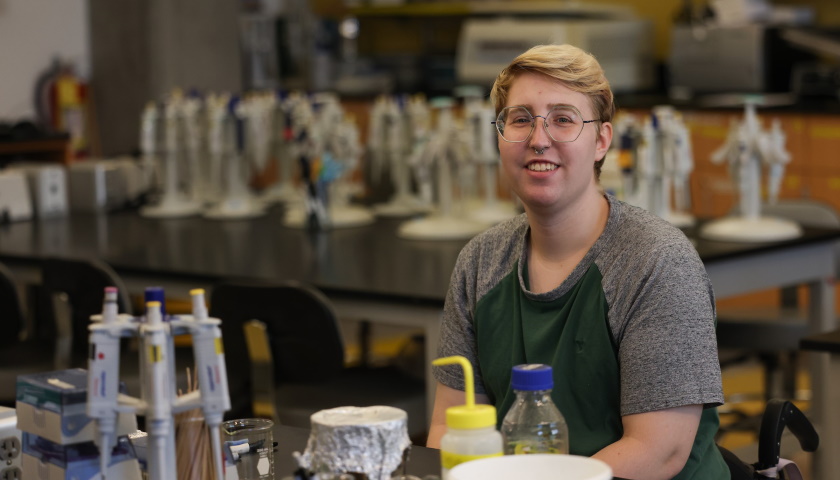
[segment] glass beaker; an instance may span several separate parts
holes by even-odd
[[[236,468],[239,480],[274,480],[274,462],[273,421],[267,419],[251,418],[225,421],[221,425],[221,433],[225,458],[225,468]]]

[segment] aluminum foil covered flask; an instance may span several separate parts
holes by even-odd
[[[411,445],[407,430],[407,413],[401,409],[385,406],[372,406],[370,407],[341,407],[319,411],[311,416],[311,430],[306,449],[301,459],[302,465],[311,471],[322,472],[365,474],[369,480],[389,480],[402,461],[404,451]]]

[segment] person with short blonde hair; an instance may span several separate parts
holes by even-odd
[[[616,110],[612,91],[600,65],[592,55],[576,47],[567,45],[542,45],[534,47],[518,57],[499,74],[490,93],[490,98],[496,109],[497,114],[506,105],[508,91],[515,78],[523,72],[539,73],[555,79],[571,89],[587,96],[595,117],[601,122],[612,122]],[[596,180],[599,176],[604,159],[603,158],[595,164]]]
[[[515,397],[510,387],[511,367],[525,362],[552,365],[555,379],[551,397],[565,416],[569,429],[570,453],[591,456],[609,463],[617,477],[644,479],[729,479],[729,471],[713,440],[718,427],[717,407],[723,399],[715,333],[715,307],[713,289],[695,248],[682,232],[651,213],[622,202],[601,189],[597,178],[613,136],[614,98],[602,69],[593,56],[571,45],[540,45],[518,56],[500,73],[492,89],[502,173],[513,191],[522,202],[525,213],[477,235],[463,248],[453,271],[443,313],[439,356],[464,355],[474,364],[476,401],[496,406],[499,425]],[[437,448],[445,429],[445,410],[464,401],[464,375],[457,369],[436,366],[437,389],[428,445]]]

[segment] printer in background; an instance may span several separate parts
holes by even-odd
[[[759,24],[750,24],[741,26],[719,26],[677,25],[672,28],[671,50],[668,63],[669,71],[669,94],[676,99],[688,99],[700,94],[715,93],[764,93],[787,92],[791,91],[791,75],[796,64],[814,58],[810,54],[792,45],[782,38],[783,29]]]
[[[656,87],[655,58],[653,43],[653,27],[652,22],[624,14],[605,18],[543,18],[523,17],[471,18],[465,21],[460,34],[456,58],[457,79],[460,83],[491,86],[499,72],[517,56],[535,45],[569,43],[595,55],[601,65],[614,91],[630,93],[649,90]]]

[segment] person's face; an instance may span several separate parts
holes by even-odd
[[[543,118],[539,117],[531,135],[525,141],[518,143],[507,142],[498,134],[498,142],[503,172],[507,177],[514,192],[523,202],[528,211],[541,210],[555,211],[563,208],[582,198],[588,189],[598,189],[594,174],[594,163],[604,157],[610,144],[612,131],[610,123],[602,123],[600,136],[595,122],[584,124],[583,130],[574,142],[555,142],[544,128]],[[541,74],[525,73],[516,78],[509,89],[506,106],[524,106],[534,115],[545,116],[553,106],[559,104],[571,105],[579,109],[584,121],[596,118],[587,96],[571,90],[555,80]]]

